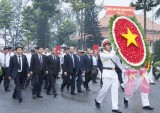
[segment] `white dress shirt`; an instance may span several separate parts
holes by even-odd
[[[60,55],[60,64],[62,65],[64,62],[64,56],[67,54],[63,53],[64,54]]]
[[[1,59],[0,61],[1,61],[1,65],[2,65],[2,67],[9,67],[9,63],[10,63],[10,56],[9,53],[6,54],[6,56],[5,55],[4,53],[2,53],[0,59]],[[5,57],[6,57],[6,58]]]
[[[93,55],[92,57],[93,61],[93,65],[96,66],[97,66],[97,63],[98,57],[97,57]]]
[[[30,53],[25,53],[27,60],[29,68],[30,66],[30,65],[32,54]]]
[[[19,63],[19,56],[20,56],[21,66],[19,71],[18,69],[18,72],[22,72],[22,64],[23,66],[22,61],[22,55],[19,55],[17,53],[18,65]]]

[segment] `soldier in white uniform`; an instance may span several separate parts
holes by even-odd
[[[102,75],[103,85],[98,95],[95,100],[95,104],[97,108],[100,108],[100,103],[102,103],[102,102],[105,97],[107,93],[109,88],[111,87],[111,92],[112,108],[112,112],[121,113],[122,113],[118,108],[118,89],[119,85],[118,76],[115,70],[115,64],[113,63],[116,63],[118,67],[122,70],[122,65],[116,61],[116,56],[115,52],[111,51],[111,45],[109,41],[110,40],[104,39],[102,43],[103,48],[104,46],[104,51],[100,53],[100,58],[102,62],[103,66],[103,70]]]

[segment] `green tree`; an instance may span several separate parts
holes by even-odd
[[[160,8],[158,8],[155,14],[155,18],[156,18],[160,17]],[[160,5],[160,0],[157,0],[155,1],[157,5]]]
[[[155,42],[154,47],[154,61],[152,62],[155,62],[160,61],[160,40],[159,40]]]
[[[86,6],[87,5],[83,2],[86,0],[62,0],[69,3],[70,3],[73,11],[76,15],[76,21],[78,26],[79,32],[80,30],[79,35],[81,39],[80,38],[80,43],[79,47],[83,49],[84,48],[83,45],[84,47],[83,43],[84,35],[83,37],[84,33],[84,10]]]
[[[23,34],[25,38],[25,42],[28,46],[29,49],[29,44],[36,39],[37,35],[37,31],[36,33],[37,28],[36,17],[34,10],[31,6],[27,6],[26,9],[25,7],[22,13],[23,19],[21,26],[23,29]]]
[[[95,2],[94,0],[89,0],[85,1],[85,3],[87,7],[85,9],[84,13],[85,17],[84,22],[84,30],[85,34],[86,42],[87,47],[92,47],[94,43],[95,44],[99,44],[100,46],[101,41],[102,37],[101,39],[101,34],[99,26],[100,26],[98,20],[98,12],[96,7]],[[88,34],[88,38],[87,36]]]
[[[58,13],[57,6],[59,2],[59,0],[33,0],[33,7],[36,12],[37,26],[37,45],[44,47],[48,47],[50,41],[48,40],[50,39],[49,36],[50,32],[49,21],[50,18],[57,13]]]
[[[1,29],[5,27],[7,29],[9,29],[11,27],[13,18],[12,19],[12,14],[13,8],[11,3],[10,0],[0,0],[0,27]]]
[[[77,42],[71,39],[75,36],[76,30],[76,24],[70,20],[68,19],[66,19],[62,24],[58,30],[57,35],[57,44],[60,45],[65,44],[69,46],[76,46],[77,43],[75,43]]]
[[[152,8],[158,5],[156,1],[160,1],[158,0],[137,0],[137,2],[136,3],[132,2],[131,2],[130,6],[135,7],[137,11],[138,10],[144,10],[144,32],[146,36],[146,25],[147,27],[146,23],[147,25],[146,21],[147,13],[145,12],[152,10]]]

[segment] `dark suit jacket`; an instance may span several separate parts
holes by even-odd
[[[46,61],[47,59],[46,64],[46,70],[47,70],[49,75],[58,74],[59,71],[60,73],[60,59],[57,55],[56,58],[57,59],[53,59],[52,55],[47,56],[47,57]]]
[[[9,68],[8,73],[9,71],[9,76],[12,76],[13,80],[15,78],[18,72],[18,60],[17,55],[15,55],[11,57],[10,60]],[[29,68],[26,56],[24,55],[22,55],[22,71],[23,75],[27,75],[25,74],[29,73]]]
[[[71,57],[70,54],[68,54],[64,56],[64,72],[67,72],[69,74],[73,74],[74,72],[73,62]],[[76,56],[77,55],[73,54],[75,66],[76,69]]]
[[[83,72],[82,61],[82,56],[80,56],[78,57],[77,55],[76,60],[76,70],[79,74],[79,72],[82,73]],[[79,60],[79,58],[80,58],[80,59]]]
[[[82,61],[83,66],[81,67],[83,67],[83,71],[88,72],[93,70],[93,60],[91,54],[90,56],[90,60],[87,54],[86,53],[83,57],[83,63]]]
[[[31,72],[32,70],[33,74],[34,75],[39,75],[39,74],[41,71],[41,66],[38,54],[33,54],[31,58],[30,69]],[[44,74],[46,70],[46,56],[44,55],[42,55],[43,64],[42,65],[42,70]]]

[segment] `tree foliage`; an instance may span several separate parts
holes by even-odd
[[[28,7],[24,8],[23,13],[22,11],[23,19],[21,26],[24,30],[23,33],[26,40],[25,41],[27,44],[28,46],[30,43],[30,42],[35,40],[37,35],[36,34],[37,25],[36,20],[36,16],[34,10],[31,6],[26,6]]]
[[[25,31],[24,35],[27,36],[28,39],[36,39],[37,44],[36,45],[44,47],[48,47],[50,42],[51,42],[50,39],[50,33],[51,35],[50,30],[49,21],[57,12],[58,14],[57,5],[59,2],[59,0],[33,0],[32,7],[28,7],[24,9],[23,16],[24,20],[22,26],[25,30]],[[28,26],[29,25],[31,26]]]
[[[57,35],[57,44],[60,45],[65,44],[69,46],[75,46],[77,44],[76,41],[75,41],[71,39],[75,36],[76,30],[76,24],[72,21],[68,19],[66,19],[62,24],[58,30]]]
[[[153,62],[155,62],[160,61],[160,40],[159,40],[155,42],[154,45],[154,58]]]
[[[101,34],[99,26],[100,26],[98,20],[98,12],[95,4],[93,3],[96,1],[92,0],[88,0],[86,1],[85,2],[85,3],[87,7],[85,9],[84,13],[85,17],[84,22],[84,30],[86,38],[86,43],[87,47],[92,47],[94,43],[95,44],[99,44],[100,46],[101,41],[102,37],[101,39]],[[89,35],[88,37],[86,36]]]
[[[11,23],[13,19],[12,16],[13,12],[13,8],[10,0],[0,0],[0,27],[1,29],[5,27],[7,29],[9,29],[11,27],[12,23]]]

